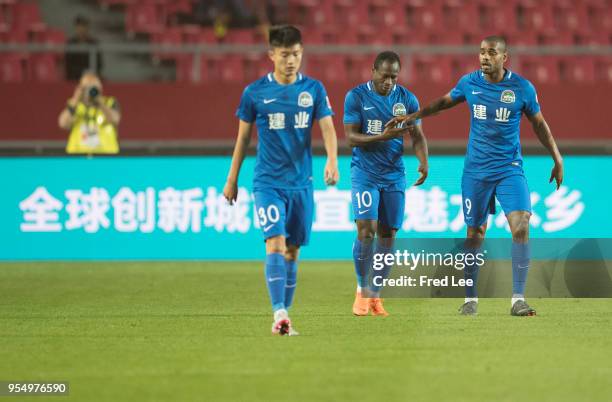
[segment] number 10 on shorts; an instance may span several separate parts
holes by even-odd
[[[371,207],[372,203],[372,197],[370,192],[368,191],[364,191],[362,192],[356,192],[355,195],[358,208],[358,209],[362,209],[362,207],[368,208]]]

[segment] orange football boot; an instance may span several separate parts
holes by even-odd
[[[355,299],[352,310],[354,315],[359,316],[365,316],[368,314],[370,305],[370,299],[362,297],[362,293],[360,291],[356,291]]]
[[[369,305],[372,315],[379,316],[385,316],[385,317],[389,315],[384,308],[383,303],[383,299],[379,298],[370,298],[369,301]]]

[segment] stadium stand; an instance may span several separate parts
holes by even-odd
[[[268,1],[270,14],[281,14],[273,8],[288,7],[288,22],[299,24],[303,29],[307,44],[374,45],[473,45],[486,34],[501,31],[512,46],[565,45],[611,45],[612,14],[605,0],[559,1],[510,0],[502,2],[492,0],[465,1],[461,0],[328,0],[292,0],[287,2]],[[125,37],[144,36],[149,43],[166,45],[201,44],[261,44],[265,42],[257,28],[229,28],[226,33],[219,33],[213,27],[194,24],[190,18],[198,2],[189,0],[98,0],[100,7],[120,9],[125,15]],[[39,42],[62,43],[66,37],[63,32],[45,26],[36,3],[12,0],[0,0],[0,38],[2,43],[18,43]],[[533,80],[540,83],[568,80],[578,82],[609,81],[611,75],[605,72],[610,66],[609,56],[579,56],[563,57],[549,56],[541,66],[535,67],[531,57],[518,61],[517,65],[535,74]],[[33,57],[3,53],[0,62],[3,81],[39,80],[46,81],[57,79],[61,59],[56,56],[44,55]],[[252,78],[255,64],[254,56],[237,54],[223,57],[205,55],[201,65],[200,81],[216,80],[247,81]],[[407,69],[415,73],[405,77],[410,81],[452,82],[465,69],[452,66],[465,65],[464,55],[451,55],[433,60],[426,56],[407,59]],[[311,56],[305,60],[307,71],[326,79],[347,80],[362,76],[361,65],[349,56],[335,54]],[[152,63],[170,63],[175,67],[177,81],[192,81],[193,58],[177,52],[153,52]],[[221,64],[230,71],[220,74],[214,72]]]
[[[388,47],[398,50],[402,57],[401,82],[409,86],[424,103],[447,91],[460,76],[479,67],[474,47],[482,37],[494,33],[504,33],[511,47],[510,67],[535,83],[556,136],[563,142],[581,139],[608,140],[612,116],[604,109],[612,78],[612,13],[609,0],[506,0],[277,0],[266,2],[270,23],[288,22],[300,25],[307,48],[302,71],[324,81],[336,112],[341,112],[344,94],[352,85],[370,78],[372,60],[378,51]],[[120,41],[146,47],[139,55],[124,55],[141,64],[120,64],[115,70],[131,73],[127,79],[117,74],[106,80],[105,86],[117,96],[126,112],[121,129],[122,141],[227,139],[235,135],[235,105],[245,84],[269,72],[271,65],[265,52],[266,42],[257,20],[250,25],[229,23],[226,29],[218,29],[206,8],[212,3],[195,0],[82,0],[82,4],[96,10],[96,16],[111,14],[120,21],[113,28],[112,44]],[[57,110],[70,94],[71,85],[63,81],[63,51],[29,51],[0,49],[0,83],[3,95],[0,107],[13,113],[16,119],[6,119],[0,128],[0,141],[61,139],[61,134],[54,130]],[[0,0],[0,45],[64,44],[72,25],[58,27],[44,21],[45,2]],[[433,140],[463,140],[467,129],[462,109],[447,113],[443,119],[432,118],[427,124],[427,134]],[[142,79],[139,85],[121,82],[145,75],[138,70],[144,66],[152,71],[164,68],[170,75],[160,75],[162,83],[152,83],[150,78]],[[184,49],[195,44],[222,51],[193,53]],[[26,111],[32,103],[35,98],[39,119],[28,119]],[[569,114],[568,99],[583,99]],[[569,115],[590,115],[588,120],[568,119]],[[164,45],[170,48],[149,50],[148,45]],[[165,110],[152,116],[147,110]],[[401,52],[410,45],[413,52]],[[121,58],[116,58],[117,63],[127,63]]]

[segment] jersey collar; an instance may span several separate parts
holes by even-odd
[[[500,83],[508,80],[512,77],[513,73],[512,71],[506,68],[504,68],[505,72],[501,82],[495,83],[495,84],[499,84]],[[484,73],[480,70],[479,71],[479,75],[481,79],[487,83],[492,84],[491,82],[487,81],[484,77]]]
[[[374,87],[373,83],[371,80],[367,82],[367,86],[368,90],[377,94],[380,96],[375,90]],[[397,84],[395,84],[389,94],[395,91],[397,86]]]
[[[271,72],[267,74],[267,78],[269,82],[276,83],[278,84],[273,75],[273,72]],[[303,74],[300,72],[298,72],[297,77],[295,82],[289,85],[292,85],[302,80],[303,78]]]

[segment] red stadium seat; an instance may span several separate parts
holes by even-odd
[[[45,29],[47,30],[42,31],[39,35],[38,41],[45,43],[56,44],[62,44],[66,42],[66,37],[65,33],[61,30],[50,28]]]
[[[560,59],[560,66],[561,78],[563,82],[592,83],[595,81],[595,64],[592,57],[584,57],[576,56],[574,57],[568,57]]]
[[[605,56],[603,57],[595,58],[594,62],[595,64],[595,69],[596,79],[601,82],[608,83],[612,83],[612,56]]]
[[[559,84],[559,71],[558,60],[556,57],[546,56],[522,56],[520,59],[520,68],[517,72],[531,81],[542,84]]]
[[[180,46],[183,42],[183,29],[180,27],[170,27],[160,32],[156,32],[151,35],[152,43],[159,45],[168,46]],[[159,51],[155,51],[152,56],[159,60],[175,60],[183,54],[177,52]]]
[[[306,59],[305,72],[308,75],[316,78],[325,82],[346,82],[348,78],[347,64],[346,57],[342,55],[333,54],[331,55],[311,55]]]
[[[333,24],[334,11],[332,2],[327,1],[320,3],[315,0],[289,0],[289,20],[293,22],[294,24],[307,27],[318,27]]]
[[[230,29],[227,35],[224,39],[224,42],[228,43],[243,44],[253,44],[255,41],[254,33],[253,29]]]
[[[347,79],[351,82],[359,83],[367,81],[372,78],[372,73],[373,63],[376,56],[374,53],[370,55],[349,55],[346,60],[347,66]]]
[[[23,57],[19,55],[13,54],[8,54],[0,53],[0,81],[5,82],[22,82],[24,79]]]
[[[442,8],[439,3],[423,1],[410,1],[406,8],[406,20],[411,29],[420,30],[436,30],[443,29],[443,17]]]
[[[252,54],[246,54],[244,61],[244,77],[247,82],[251,82],[265,75],[271,71],[272,67],[272,63],[269,58],[267,54],[254,53]]]
[[[212,59],[216,65],[216,72],[219,76],[222,81],[231,82],[245,82],[244,60],[242,56],[234,55],[229,55],[219,59]]]
[[[338,1],[334,3],[334,23],[339,26],[346,27],[357,27],[371,24],[370,23],[368,5],[367,1],[363,0],[355,0],[351,1]]]
[[[475,53],[474,55],[454,56],[451,61],[452,71],[452,81],[455,82],[459,80],[463,75],[470,73],[480,68],[478,56]]]
[[[404,3],[400,1],[382,2],[373,2],[370,3],[368,12],[370,24],[377,27],[390,27],[394,28],[401,27],[407,27],[406,14],[406,8]]]
[[[155,4],[145,3],[141,4],[131,4],[126,8],[125,19],[126,30],[129,35],[133,35],[136,33],[141,33],[152,34],[163,30],[162,19]]]
[[[500,32],[511,35],[518,31],[517,6],[515,2],[510,0],[500,3],[496,1],[482,3],[481,12],[482,30],[491,34]]]
[[[556,29],[559,32],[567,31],[576,32],[589,32],[590,30],[588,11],[585,3],[581,2],[558,1],[553,4],[553,13]]]
[[[444,23],[444,28],[443,32],[456,34],[459,32],[480,33],[480,21],[479,4],[473,1],[465,2],[457,0],[446,0],[442,7]]]
[[[452,69],[451,62],[452,58],[450,56],[432,55],[415,55],[412,59],[412,82],[448,83],[452,81]]]
[[[30,78],[36,81],[45,82],[56,82],[60,80],[60,70],[58,67],[58,63],[56,55],[51,53],[44,53],[40,54],[35,54],[30,57],[28,62]]]
[[[538,43],[541,45],[556,45],[571,46],[575,44],[575,36],[573,32],[564,30],[565,31],[551,31],[541,32],[538,36]]]
[[[534,46],[538,45],[538,34],[533,31],[518,31],[513,34],[506,34],[504,35],[507,41],[508,46],[511,48],[517,46]]]
[[[392,29],[388,27],[362,26],[361,25],[357,31],[357,43],[363,44],[376,45],[389,45],[393,44],[394,39]]]
[[[18,2],[11,7],[11,15],[10,17],[11,29],[15,31],[23,31],[27,32],[33,30],[38,30],[45,29],[41,19],[38,4],[32,3],[22,3]]]
[[[555,27],[552,7],[550,3],[541,1],[537,2],[527,1],[522,1],[522,4],[520,4],[518,10],[520,21],[520,28],[523,29],[542,32],[549,31],[555,31]]]

